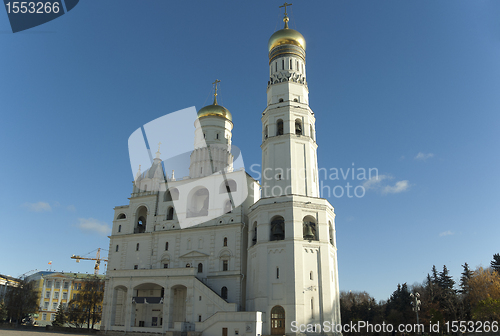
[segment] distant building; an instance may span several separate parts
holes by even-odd
[[[13,286],[18,286],[20,280],[16,278],[9,276],[1,275],[0,273],[0,302],[3,301],[5,295],[7,291],[7,288]]]
[[[68,307],[69,302],[73,299],[76,299],[82,289],[84,280],[95,278],[95,274],[69,273],[52,272],[44,271],[33,274],[26,279],[29,281],[37,281],[38,285],[36,286],[39,296],[39,312],[34,317],[36,324],[42,326],[51,325],[54,320],[59,305],[63,305],[64,308]],[[98,275],[99,278],[104,279],[104,275]],[[95,328],[99,328],[100,324],[96,324]]]

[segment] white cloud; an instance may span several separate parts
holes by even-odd
[[[109,234],[110,234],[111,228],[107,223],[91,218],[86,219],[84,218],[79,218],[79,224],[77,224],[77,227],[81,229],[82,231],[90,233],[96,233],[105,236]]]
[[[419,152],[415,157],[414,159],[417,160],[425,161],[426,160],[433,157],[435,155],[432,153],[427,153]]]
[[[444,236],[453,235],[455,234],[451,231],[450,230],[442,232],[438,235],[441,237]]]
[[[377,189],[381,188],[382,182],[384,180],[388,179],[392,179],[392,177],[387,175],[376,175],[378,176],[374,176],[367,180],[363,183],[363,187],[368,190],[371,189]]]
[[[410,186],[409,181],[407,180],[401,180],[403,181],[399,181],[393,186],[385,186],[382,191],[382,194],[397,193],[403,192],[407,190]]]
[[[68,211],[72,211],[72,212],[76,211],[76,207],[73,205],[68,205],[67,208]]]
[[[40,212],[51,211],[52,209],[49,203],[40,201],[41,202],[33,203],[24,203],[23,206],[24,207],[33,212]]]
[[[387,185],[383,180],[390,180],[395,179],[389,175],[379,175],[371,178],[365,181],[362,186],[367,190],[373,190],[378,191],[382,194],[400,193],[409,189],[410,185],[408,180],[397,181],[394,186]]]

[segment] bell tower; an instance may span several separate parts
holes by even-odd
[[[275,32],[268,41],[269,79],[267,85],[267,106],[262,115],[262,152],[261,199],[250,208],[248,227],[247,310],[265,312],[262,333],[268,335],[279,335],[300,333],[294,326],[313,324],[329,325],[341,323],[340,314],[335,217],[334,209],[328,200],[320,198],[319,191],[316,138],[315,133],[315,115],[309,106],[308,89],[306,77],[306,42],[301,33],[288,27],[287,7],[292,4],[284,3],[284,28]],[[323,329],[314,331],[332,335],[335,331]]]
[[[288,27],[289,19],[285,9],[284,28],[274,33],[270,38],[268,43],[269,59],[269,79],[267,87],[267,106],[262,115],[262,191],[263,197],[269,197],[285,195],[301,195],[315,197],[319,197],[319,188],[317,158],[317,147],[315,135],[315,116],[309,106],[308,91],[306,76],[306,43],[304,37],[299,32]],[[286,2],[284,7],[289,6]]]

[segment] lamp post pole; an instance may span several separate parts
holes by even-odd
[[[416,294],[410,293],[410,296],[412,300],[411,304],[413,307],[412,309],[416,312],[417,324],[418,326],[419,324],[419,317],[418,312],[420,309],[421,302],[419,298],[420,298],[420,294],[417,292],[414,293]]]

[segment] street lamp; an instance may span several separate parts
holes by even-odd
[[[421,302],[419,298],[420,298],[420,294],[417,292],[414,293],[416,294],[410,293],[410,296],[412,300],[411,304],[413,307],[412,309],[416,312],[417,324],[418,326],[419,322],[419,317],[418,312],[420,309]]]

